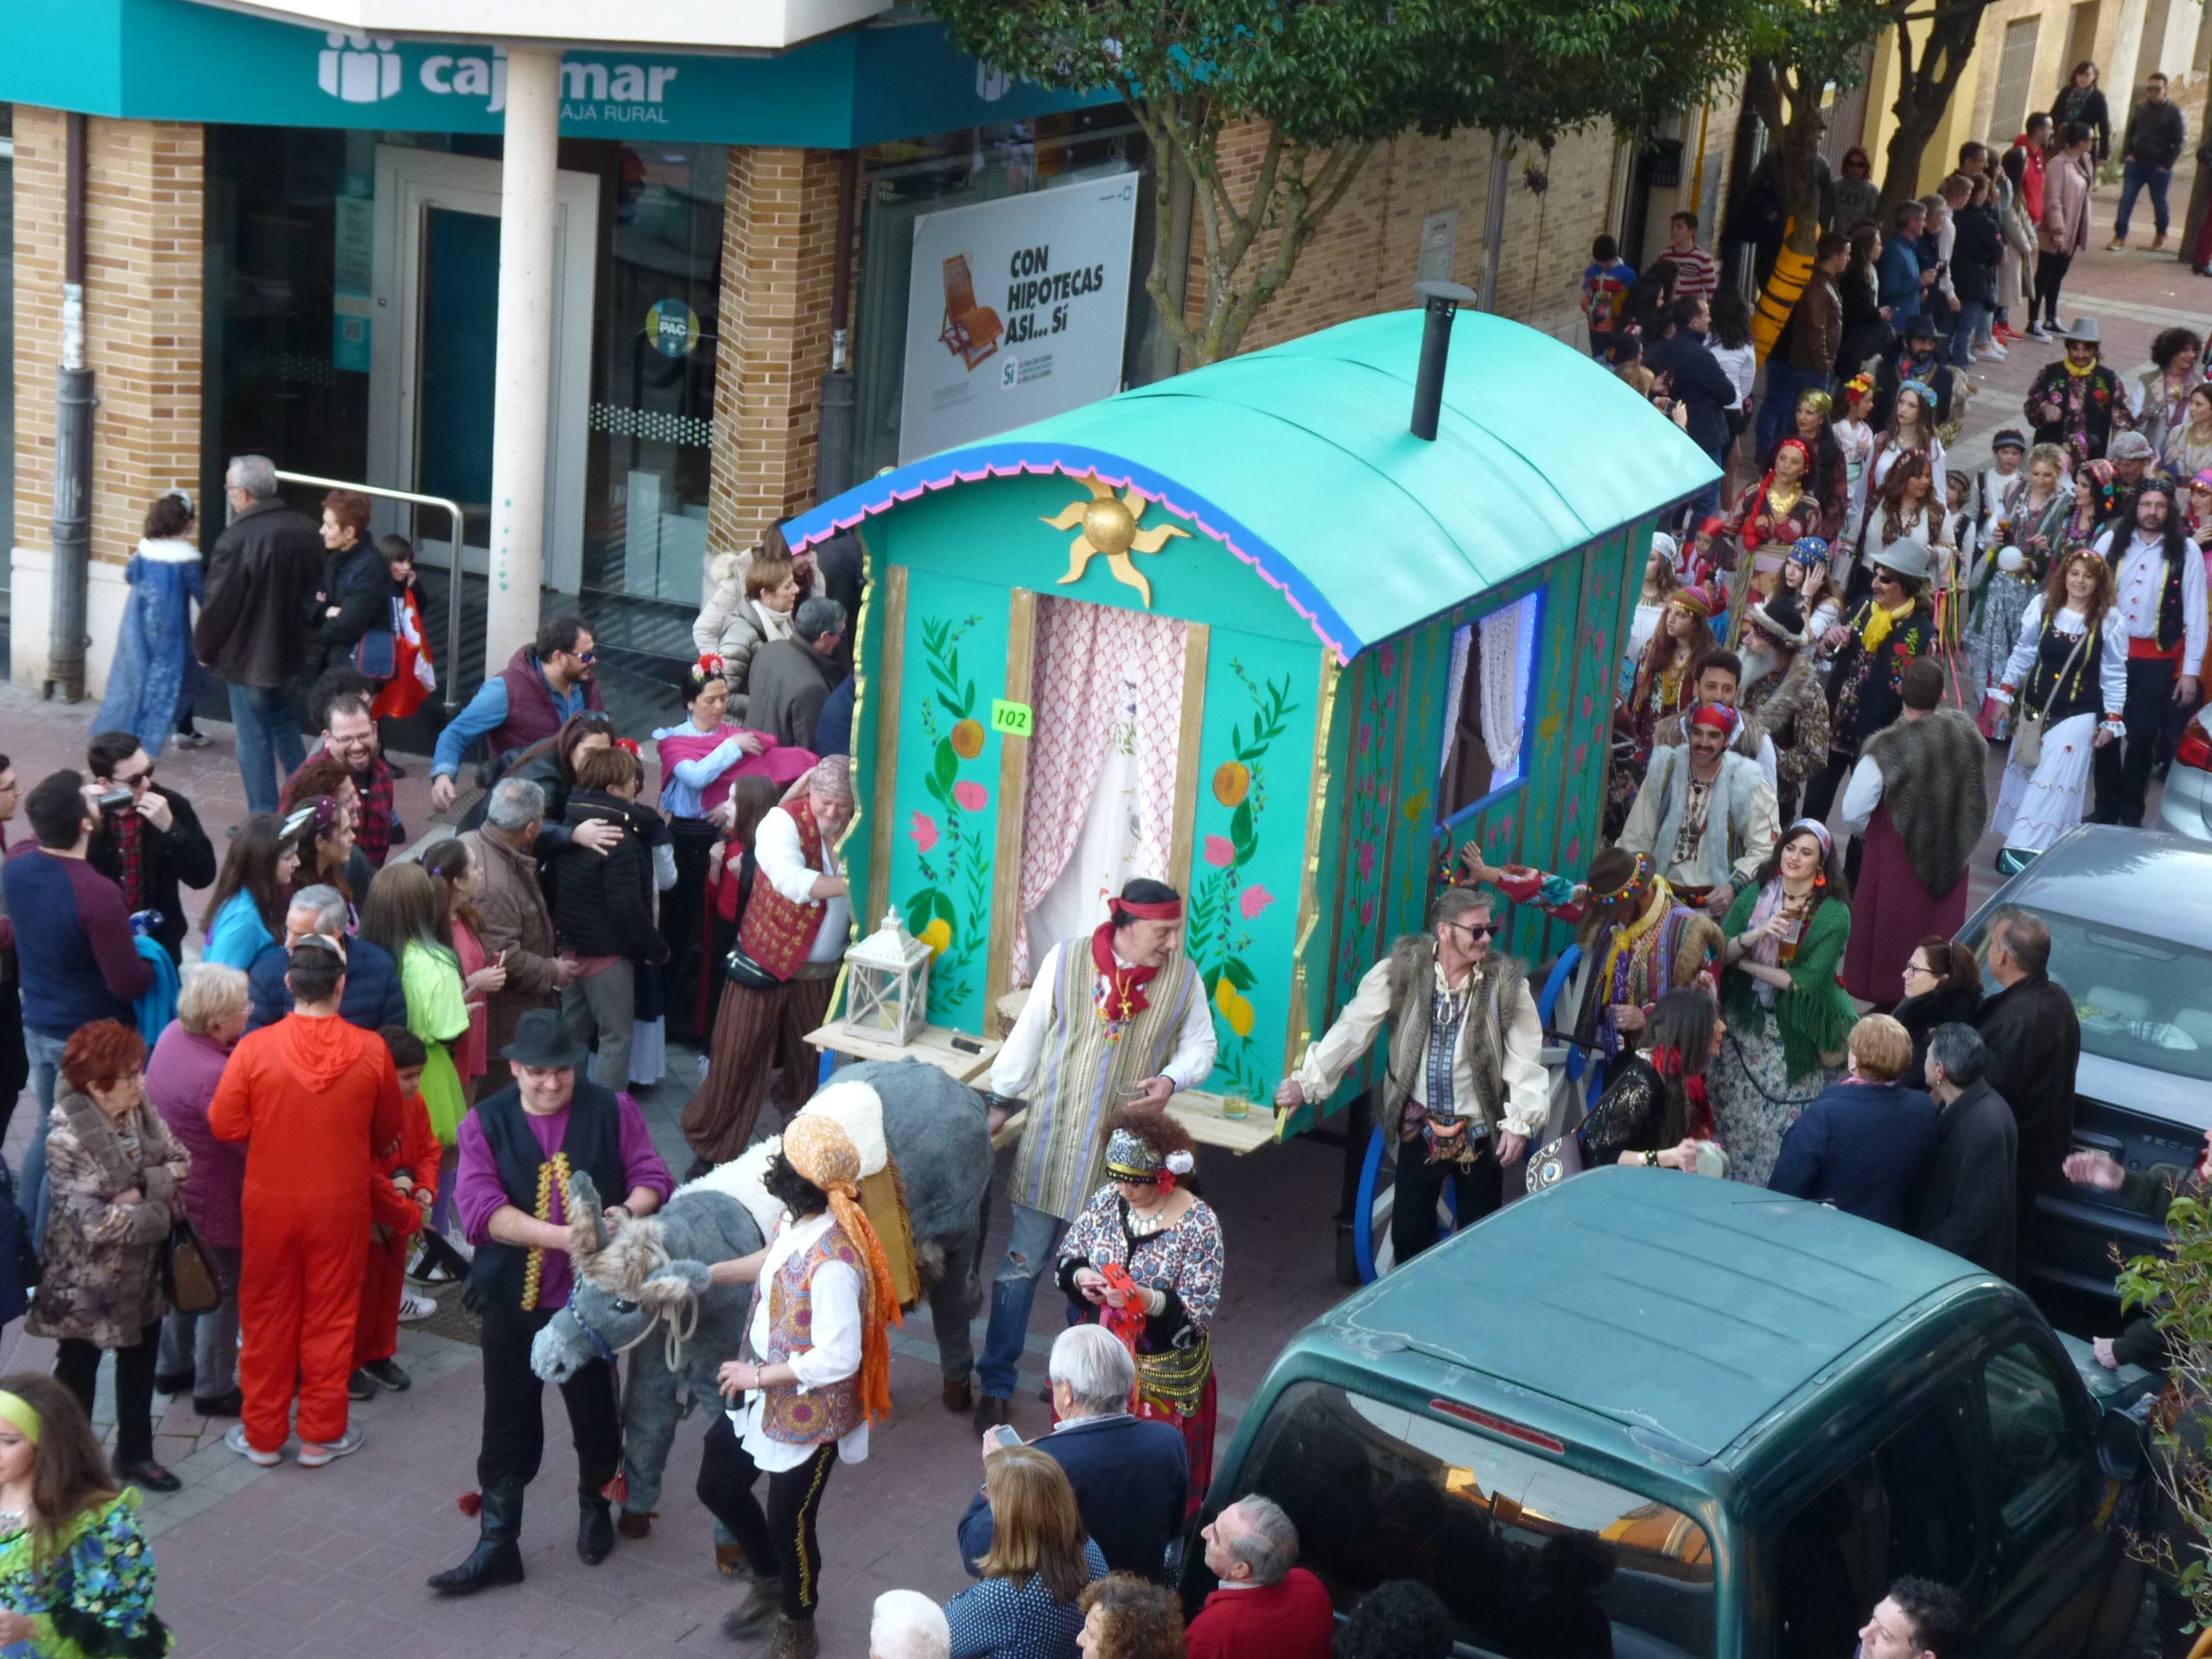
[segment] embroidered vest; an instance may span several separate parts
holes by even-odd
[[[1051,1023],[1030,1091],[1028,1122],[1017,1152],[1010,1192],[1015,1202],[1065,1220],[1073,1218],[1103,1181],[1104,1126],[1126,1101],[1123,1087],[1159,1073],[1174,1051],[1176,1039],[1192,1000],[1202,994],[1196,971],[1182,951],[1173,953],[1146,987],[1147,1007],[1122,1027],[1110,1026],[1097,1007],[1090,937],[1084,935],[1058,944]]]
[[[779,979],[790,979],[807,961],[827,911],[823,901],[797,903],[785,897],[768,879],[757,879],[752,883],[751,894],[740,928],[740,940],[747,957]],[[823,842],[808,800],[803,798],[784,809],[798,826],[801,855],[809,868],[823,869]]]
[[[774,1365],[811,1349],[811,1285],[816,1268],[829,1262],[842,1262],[867,1279],[868,1266],[835,1221],[806,1250],[795,1252],[779,1268],[769,1286],[770,1335],[761,1365]],[[830,1385],[802,1391],[793,1384],[764,1388],[762,1430],[769,1438],[787,1445],[814,1445],[837,1440],[858,1427],[863,1420],[859,1372]]]
[[[511,1084],[474,1108],[509,1203],[538,1219],[554,1220],[556,1208],[564,1217],[566,1177],[579,1171],[589,1174],[605,1203],[619,1203],[626,1193],[626,1168],[621,1150],[620,1109],[613,1091],[578,1077],[560,1149],[550,1160],[544,1156],[521,1105],[518,1089]],[[476,1250],[468,1280],[468,1296],[477,1305],[492,1300],[528,1311],[536,1306],[542,1250],[488,1241]]]
[[[2198,556],[2194,547],[2184,541],[2181,556],[2166,558],[2153,644],[2161,653],[2175,652],[2183,645],[2185,638],[2182,558]]]
[[[1389,1026],[1391,1032],[1382,1121],[1395,1133],[1413,1092],[1415,1079],[1426,1074],[1434,1001],[1436,944],[1433,936],[1420,935],[1394,945],[1391,960]],[[1526,976],[1516,960],[1492,953],[1480,964],[1465,1012],[1462,1031],[1474,1088],[1474,1098],[1452,1101],[1454,1116],[1477,1118],[1494,1132],[1502,1122],[1505,1092],[1502,1071],[1503,1032]]]

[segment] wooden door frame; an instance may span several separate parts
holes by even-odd
[[[909,573],[905,563],[890,563],[871,586],[864,611],[863,629],[880,626],[882,634],[873,683],[863,683],[859,695],[876,701],[869,827],[868,914],[860,920],[860,935],[864,938],[891,904],[891,876]],[[880,602],[881,621],[877,625],[874,615]],[[855,709],[855,731],[861,711]]]
[[[1011,941],[1020,914],[1020,867],[1026,826],[1028,738],[1001,733],[998,810],[986,985],[987,1022],[1011,986]],[[1185,629],[1173,806],[1171,821],[1167,880],[1187,895],[1194,849],[1210,626],[1196,620],[1179,618]],[[1006,700],[1027,705],[1033,698],[1038,593],[1017,588],[1009,595]]]

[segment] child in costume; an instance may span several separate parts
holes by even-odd
[[[392,1025],[379,1033],[393,1060],[402,1098],[404,1126],[398,1136],[372,1148],[370,1185],[372,1220],[348,1394],[354,1399],[372,1398],[378,1388],[404,1392],[412,1381],[395,1360],[407,1256],[437,1193],[442,1149],[419,1088],[429,1055],[423,1041],[403,1027]]]

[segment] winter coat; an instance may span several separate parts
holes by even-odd
[[[1891,1012],[1913,1041],[1913,1060],[1898,1080],[1910,1087],[1926,1089],[1925,1061],[1930,1038],[1937,1026],[1955,1022],[1974,1026],[1984,1000],[1979,986],[1961,988],[1940,983],[1937,988],[1899,1001]]]
[[[137,1139],[134,1155],[98,1103],[62,1079],[51,1117],[47,1154],[51,1205],[41,1279],[24,1328],[35,1336],[84,1339],[104,1350],[134,1346],[169,1307],[160,1275],[161,1259],[190,1168],[191,1158],[149,1103],[143,1101],[124,1121],[124,1129]],[[135,1188],[143,1195],[136,1204],[118,1204],[116,1197]]]
[[[2062,1186],[2063,1161],[2071,1147],[2075,1109],[2075,1081],[2081,1050],[2078,1015],[2071,995],[2045,976],[2031,976],[1998,992],[1984,1002],[1976,1024],[1988,1052],[1984,1079],[2012,1105],[2018,1131],[2017,1185],[2023,1258],[2032,1256],[2036,1192]]]
[[[784,747],[805,748],[811,744],[821,711],[832,688],[845,676],[834,657],[825,657],[811,645],[795,639],[769,642],[754,656],[747,720],[750,728],[772,736]]]
[[[1841,298],[1835,280],[1817,270],[1812,276],[1792,312],[1789,322],[1789,366],[1824,377],[1833,371],[1842,342],[1844,324]]]
[[[1709,349],[1704,336],[1680,328],[1647,350],[1643,363],[1656,375],[1668,377],[1671,396],[1687,410],[1686,432],[1692,441],[1709,454],[1716,454],[1730,436],[1725,411],[1736,397],[1736,389]]]
[[[2101,86],[2094,85],[2085,91],[2074,85],[2070,78],[2060,90],[2050,111],[2053,125],[2052,142],[2058,143],[2058,130],[2069,121],[2078,121],[2094,134],[2094,156],[2098,163],[2108,159],[2110,152],[2110,131],[2107,100]]]
[[[313,630],[309,667],[314,675],[338,667],[352,668],[355,649],[365,634],[373,629],[390,628],[391,583],[388,566],[375,543],[363,539],[352,547],[326,554],[316,588],[302,598],[302,616]],[[339,607],[336,617],[325,614],[331,605]]]
[[[1879,195],[1878,183],[1870,177],[1866,179],[1840,178],[1834,185],[1834,209],[1830,228],[1838,233],[1847,235],[1860,223],[1874,219]]]
[[[149,788],[169,804],[171,826],[165,833],[142,819],[139,828],[141,860],[145,872],[139,907],[159,910],[162,918],[150,932],[175,960],[181,961],[181,944],[191,925],[179,887],[205,889],[213,884],[219,866],[210,842],[187,796],[156,783]],[[101,829],[90,838],[86,857],[92,867],[121,885],[121,861],[104,813]]]
[[[2003,257],[2005,243],[2002,222],[1993,205],[1961,207],[1954,216],[1955,238],[1950,271],[1955,289],[1961,303],[1976,303],[1993,309],[1999,302],[1997,273]]]
[[[227,683],[270,690],[289,684],[307,658],[309,632],[300,613],[302,600],[311,598],[321,576],[325,552],[315,520],[272,497],[242,512],[218,537],[207,557],[204,602],[194,630],[194,649],[198,658]]]
[[[374,943],[357,937],[347,941],[347,969],[339,1013],[346,1022],[371,1032],[406,1022],[405,1001],[397,969],[389,953]],[[276,1024],[294,1010],[295,1000],[285,981],[289,953],[281,941],[263,947],[248,970],[251,1002],[248,1031]]]
[[[1843,274],[1837,284],[1841,303],[1841,335],[1833,370],[1839,378],[1847,378],[1860,372],[1868,359],[1886,355],[1895,335],[1888,321],[1880,315],[1881,301],[1877,276],[1855,264]]]
[[[1918,1236],[2010,1281],[2017,1272],[2016,1165],[2018,1135],[2011,1107],[1986,1081],[1978,1080],[1938,1111],[1936,1140],[1913,1205],[1911,1230]]]
[[[2122,141],[2123,158],[2152,171],[2171,171],[2186,148],[2186,124],[2183,112],[2170,97],[2155,104],[2138,103],[2130,115]]]
[[[505,988],[487,995],[486,1052],[495,1056],[511,1039],[522,1013],[531,1008],[554,1005],[554,927],[538,881],[536,861],[531,852],[513,849],[497,830],[488,828],[463,834],[484,873],[483,887],[474,903],[482,922],[479,941],[488,962],[505,950],[507,975]]]
[[[694,625],[693,638],[700,654],[721,657],[728,671],[734,716],[738,706],[738,695],[745,690],[751,657],[763,639],[784,636],[772,631],[756,603],[745,598],[744,576],[753,560],[753,551],[720,553],[709,561],[708,575],[714,585]],[[804,586],[799,601],[824,594],[824,578],[819,568],[810,564],[810,578]],[[787,634],[789,616],[782,619]]]
[[[186,1217],[202,1242],[217,1248],[238,1249],[243,1243],[241,1205],[246,1147],[215,1138],[207,1116],[230,1052],[207,1036],[189,1032],[180,1022],[171,1022],[157,1040],[146,1068],[146,1094],[191,1160],[180,1198]]]
[[[654,919],[652,856],[644,837],[636,832],[628,803],[606,792],[578,789],[570,796],[566,816],[570,829],[595,818],[615,822],[631,830],[605,855],[571,845],[555,860],[556,925],[559,942],[582,957],[623,957],[638,963],[657,963],[667,960],[670,950]]]
[[[2037,233],[2038,247],[2044,251],[2071,256],[2079,252],[2088,245],[2091,234],[2090,197],[2094,169],[2087,157],[2059,153],[2050,157],[2044,183],[2044,207]]]
[[[1922,308],[1921,263],[1914,244],[1901,235],[1885,238],[1882,252],[1878,263],[1879,303],[1891,308],[1890,325],[1901,333],[1904,324]]]

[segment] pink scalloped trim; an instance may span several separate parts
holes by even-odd
[[[1007,467],[988,462],[972,470],[954,467],[942,476],[921,480],[912,488],[892,491],[889,499],[831,520],[830,527],[800,540],[799,550],[815,545],[836,531],[852,529],[897,503],[905,503],[957,483],[972,483],[995,477],[1057,474],[1078,479],[1096,473],[1100,480],[1118,489],[1134,489],[1143,499],[1158,503],[1192,523],[1249,567],[1302,619],[1326,647],[1336,653],[1341,664],[1348,664],[1353,653],[1330,634],[1318,614],[1300,603],[1289,584],[1274,576],[1260,557],[1240,546],[1225,532],[1214,528],[1198,513],[1163,495],[1146,489],[1127,473],[1118,477],[1106,469],[1086,465],[1078,469],[1058,460],[1040,466],[1027,460]]]

